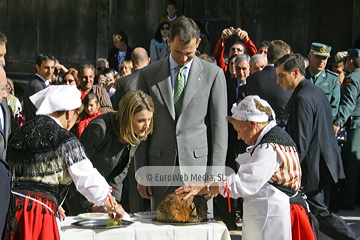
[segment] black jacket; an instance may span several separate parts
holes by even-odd
[[[299,157],[302,169],[302,185],[306,193],[322,189],[323,187],[335,183],[340,179],[345,177],[339,148],[334,135],[332,120],[331,109],[325,94],[321,89],[304,78],[295,89],[289,103],[289,116],[286,129],[295,142],[299,153]]]
[[[114,47],[109,50],[107,61],[108,59],[109,67],[117,71],[119,71],[118,64],[118,57],[119,49],[118,49],[115,47]],[[128,46],[126,51],[125,60],[131,60],[131,52],[135,49],[129,46]]]
[[[276,82],[277,77],[274,66],[266,66],[263,70],[250,75],[247,79],[246,90],[247,88],[247,95],[258,95],[262,99],[266,100],[270,104],[276,115],[276,119],[278,123],[280,119],[288,101],[293,93],[290,91],[286,91],[279,85]]]

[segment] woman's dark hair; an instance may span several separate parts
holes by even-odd
[[[165,26],[163,25],[167,25],[170,29],[170,24],[167,22],[163,22],[161,23],[160,23],[155,33],[154,37],[157,42],[162,43],[163,41],[161,33],[161,29]]]

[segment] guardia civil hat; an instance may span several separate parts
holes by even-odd
[[[311,44],[311,48],[310,50],[313,54],[326,57],[330,57],[331,48],[332,47],[321,43],[315,43],[315,42]]]
[[[360,57],[360,50],[358,49],[349,49],[348,52],[348,56],[351,57],[358,57],[356,58]]]

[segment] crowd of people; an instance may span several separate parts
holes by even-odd
[[[31,239],[59,239],[56,217],[64,218],[65,214],[74,215],[88,211],[107,212],[118,221],[127,211],[132,212],[150,210],[154,211],[163,198],[172,193],[188,193],[185,199],[192,195],[207,195],[208,217],[213,217],[215,208],[230,231],[237,228],[238,217],[236,211],[240,210],[243,223],[243,239],[318,239],[318,230],[335,239],[359,239],[350,226],[335,214],[339,209],[351,210],[360,205],[360,147],[360,49],[354,47],[340,56],[332,66],[327,66],[331,53],[331,45],[313,42],[306,57],[294,52],[289,44],[281,40],[263,41],[257,48],[244,29],[230,27],[223,30],[211,56],[202,50],[208,48],[201,45],[204,35],[193,20],[177,14],[177,3],[171,0],[150,44],[150,54],[142,47],[131,48],[126,32],[121,30],[113,35],[114,47],[109,50],[107,58],[98,58],[93,65],[85,62],[77,69],[64,67],[52,54],[40,54],[35,58],[36,76],[26,85],[22,103],[16,97],[14,85],[4,72],[7,38],[0,32],[0,134],[0,173],[1,179],[0,198],[5,207],[0,209],[0,232],[4,239],[23,239],[25,235]],[[153,186],[135,182],[136,169],[150,167],[165,166],[176,169],[182,174],[195,171],[200,175],[208,175],[212,177],[200,185],[185,181],[181,185],[173,185],[168,182]],[[208,166],[231,167],[235,173],[219,179],[217,170]],[[336,137],[339,131],[348,133],[340,147]],[[231,38],[236,39],[225,55],[226,43]]]

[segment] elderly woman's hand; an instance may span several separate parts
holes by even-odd
[[[179,188],[175,190],[175,194],[188,193],[183,199],[185,200],[189,198],[191,196],[207,194],[206,186],[204,185],[191,185],[187,186],[179,187]]]

